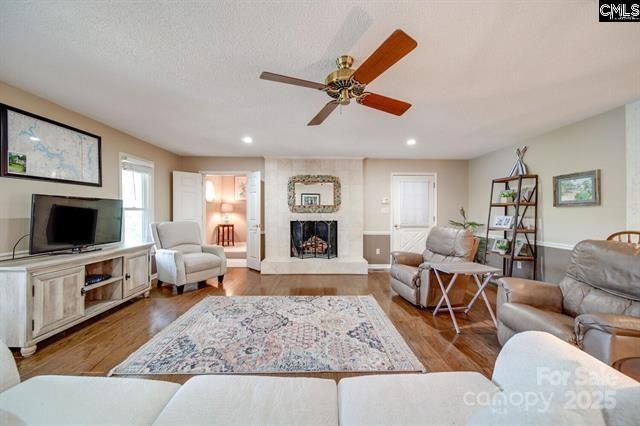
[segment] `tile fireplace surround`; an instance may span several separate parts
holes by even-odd
[[[260,268],[263,274],[367,274],[367,263],[363,256],[363,228],[364,218],[363,195],[363,159],[301,159],[265,158],[265,257]],[[342,202],[338,212],[313,214],[301,213],[292,213],[289,209],[287,197],[287,185],[290,177],[303,174],[336,176],[340,179],[342,191]],[[303,259],[291,257],[290,234],[290,221],[338,221],[338,256],[330,259],[322,258],[309,258]]]

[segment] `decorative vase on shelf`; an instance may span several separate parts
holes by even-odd
[[[501,203],[509,203],[513,201],[513,198],[511,197],[501,197],[500,200]]]

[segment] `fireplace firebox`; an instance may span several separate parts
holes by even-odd
[[[332,258],[337,257],[338,249],[337,230],[338,226],[337,221],[298,221],[290,221],[290,237],[291,257],[306,258]]]

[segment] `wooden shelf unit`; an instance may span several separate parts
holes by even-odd
[[[10,261],[0,262],[0,338],[8,347],[19,347],[24,358],[36,352],[38,342],[54,335],[137,296],[148,294],[150,287],[150,250],[152,243],[112,246],[96,252],[52,256],[44,255]],[[111,278],[85,286],[85,277],[90,274],[111,274]]]
[[[533,263],[533,277],[535,281],[537,274],[537,237],[538,215],[538,202],[539,184],[538,175],[530,174],[492,179],[486,231],[487,247],[484,254],[484,263],[486,263],[489,252],[489,232],[503,232],[503,238],[508,240],[510,244],[508,252],[503,255],[498,253],[492,253],[502,257],[503,276],[508,277],[512,276],[514,262],[524,261]],[[503,216],[513,216],[515,220],[512,228],[501,228],[489,226],[495,208],[503,208]],[[511,189],[517,192],[514,202],[496,202],[495,196],[498,191]],[[518,236],[521,236],[530,255],[512,256]],[[529,208],[533,209],[534,228],[525,228],[522,222]],[[522,198],[523,181],[527,182],[532,181],[534,186],[526,199]],[[495,188],[498,186],[505,185],[501,188]],[[511,183],[516,183],[512,188]]]

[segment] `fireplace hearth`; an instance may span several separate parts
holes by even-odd
[[[290,243],[291,257],[296,257],[301,259],[308,258],[332,258],[337,257],[338,244],[337,235],[337,221],[298,221],[290,221]]]

